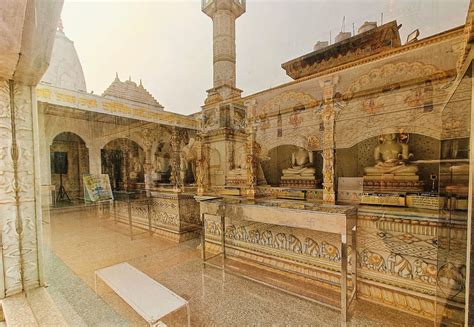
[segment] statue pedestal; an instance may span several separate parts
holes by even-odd
[[[247,182],[246,176],[240,175],[236,175],[232,176],[233,175],[229,176],[225,179],[225,184],[231,186],[245,186]]]
[[[319,183],[319,179],[318,181],[314,176],[308,177],[306,177],[282,176],[280,186],[283,187],[304,188],[316,188]]]
[[[366,192],[398,193],[409,192],[423,192],[423,182],[419,180],[419,175],[405,175],[385,174],[382,175],[367,175],[363,177],[363,191]]]

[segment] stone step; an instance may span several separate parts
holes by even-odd
[[[8,326],[39,326],[36,320],[32,310],[24,293],[14,295],[6,298],[1,301],[4,318],[4,320]]]
[[[40,287],[27,292],[27,299],[29,303],[37,322],[39,326],[66,326],[68,325],[58,308],[56,303],[54,302],[49,293],[44,287]]]
[[[66,322],[48,293],[43,287],[30,290],[26,293],[23,293],[8,297],[1,301],[1,305],[3,312],[4,321],[7,326],[67,326]]]

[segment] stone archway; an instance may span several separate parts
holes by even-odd
[[[117,138],[110,141],[101,149],[101,173],[109,175],[112,189],[116,191],[120,191],[138,189],[143,189],[145,185],[144,173],[145,153],[144,149],[134,141],[127,138]]]
[[[89,173],[89,152],[83,139],[75,133],[69,132],[61,132],[54,137],[50,146],[51,166],[51,182],[55,189],[56,194],[59,190],[62,178],[62,184],[71,200],[78,200],[83,198],[83,181],[82,176]],[[60,157],[65,158],[65,162],[61,162]],[[64,171],[58,168],[64,165]]]

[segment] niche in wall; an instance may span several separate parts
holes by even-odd
[[[371,137],[357,144],[350,148],[336,149],[336,177],[360,177],[364,176],[364,167],[375,166],[374,153],[375,147],[379,144],[378,137]],[[439,160],[440,156],[440,152],[441,142],[431,137],[413,133],[409,135],[409,150],[414,156],[414,160]],[[430,174],[434,174],[438,175],[439,171],[439,163],[423,163],[418,165],[420,180],[424,180],[426,184],[430,184]]]
[[[262,168],[266,179],[268,184],[272,186],[280,186],[282,173],[282,170],[290,167],[291,163],[292,153],[296,151],[299,147],[292,145],[281,145],[269,150],[268,154],[270,158],[269,160],[261,162]],[[316,169],[316,177],[318,180],[322,180],[322,166],[323,162],[322,157],[322,151],[313,151],[313,165]]]

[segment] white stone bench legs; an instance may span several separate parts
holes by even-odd
[[[95,271],[95,291],[97,295],[97,277],[99,277],[118,295],[152,326],[158,325],[162,317],[186,307],[187,311],[187,323],[190,327],[190,310],[188,301],[182,298],[145,274],[127,263],[123,262],[112,266],[101,269]]]

